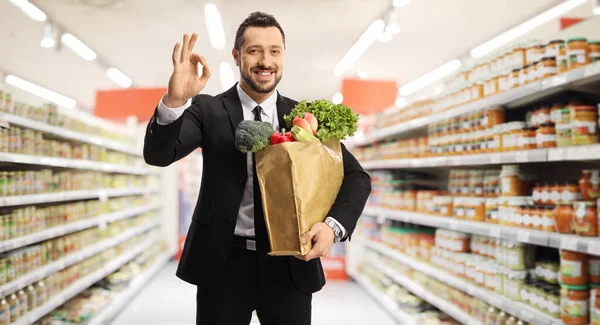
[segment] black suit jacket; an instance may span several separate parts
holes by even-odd
[[[202,147],[204,167],[200,192],[177,272],[177,276],[191,284],[202,285],[210,283],[221,271],[228,257],[232,244],[237,217],[247,177],[246,154],[239,152],[234,145],[234,131],[243,119],[243,109],[235,86],[218,96],[200,95],[194,97],[191,105],[179,119],[169,125],[159,125],[156,121],[156,111],[148,125],[145,137],[144,157],[147,164],[165,167],[184,157],[197,148]],[[371,190],[370,178],[350,152],[342,145],[344,168],[344,179],[338,195],[329,215],[339,221],[351,235],[362,212]],[[320,259],[305,262],[293,257],[281,257],[289,260],[292,276],[298,288],[305,293],[313,293],[321,289],[325,283]],[[290,113],[297,102],[278,94],[277,105],[278,120],[281,127],[285,125],[283,116]]]

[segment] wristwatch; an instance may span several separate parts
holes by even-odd
[[[343,234],[342,230],[339,226],[332,218],[328,217],[327,217],[324,222],[326,224],[333,230],[334,234],[334,243],[339,243],[341,239]]]

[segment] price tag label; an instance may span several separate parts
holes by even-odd
[[[525,151],[520,151],[516,153],[516,161],[519,163],[524,163],[528,162],[528,153]]]
[[[590,254],[595,255],[600,255],[600,240],[596,239],[593,240],[588,242],[587,248],[587,252]]]
[[[378,213],[377,216],[377,223],[381,224],[385,223],[386,219],[385,215],[382,213]]]
[[[497,154],[497,153],[495,154],[491,154],[491,163],[494,164],[500,164],[502,160],[501,158],[501,154]]]
[[[600,74],[600,62],[596,62],[587,66],[585,70],[584,75],[585,77],[589,77],[595,75]]]
[[[548,154],[548,160],[553,161],[559,161],[566,160],[567,158],[567,150],[563,149],[551,148],[553,149],[549,149]]]
[[[98,224],[98,228],[103,231],[104,230],[107,228],[107,221],[105,220],[100,220]]]
[[[491,237],[500,238],[501,236],[501,229],[496,227],[492,227],[490,230],[490,235]]]
[[[561,249],[570,250],[574,251],[575,250],[577,249],[577,238],[567,237],[566,237],[561,240]]]
[[[533,314],[525,310],[521,310],[520,314],[520,318],[528,322],[534,321],[533,320]]]
[[[566,159],[571,160],[578,160],[587,158],[593,150],[594,149],[592,149],[588,147],[573,147],[568,150]]]
[[[108,195],[106,191],[105,190],[102,190],[98,191],[98,197],[100,201],[104,203],[107,202],[108,198]]]
[[[524,243],[528,243],[530,239],[530,233],[526,231],[521,231],[523,230],[519,231],[518,230],[517,236],[517,240]]]

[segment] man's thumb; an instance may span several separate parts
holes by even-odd
[[[302,236],[301,237],[301,243],[305,244],[310,242],[311,241],[315,234],[316,233],[311,230]]]

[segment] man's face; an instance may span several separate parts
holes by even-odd
[[[276,27],[248,27],[245,31],[239,54],[233,49],[233,55],[240,70],[240,75],[244,82],[253,90],[259,93],[270,93],[275,89],[282,77],[284,58],[284,42],[280,30]]]

